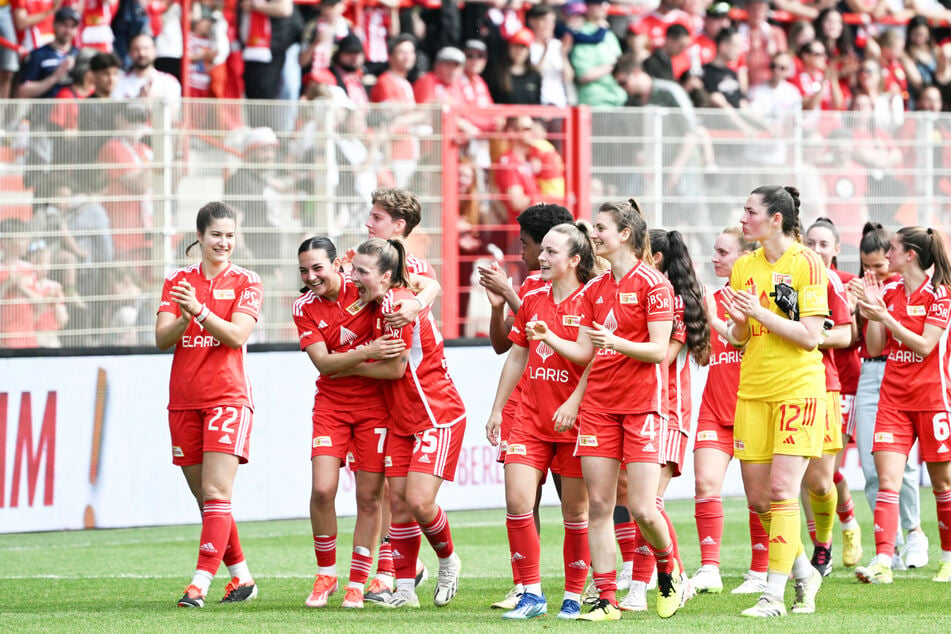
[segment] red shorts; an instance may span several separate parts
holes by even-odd
[[[916,439],[919,441],[919,456],[925,462],[945,462],[951,459],[951,412],[943,411],[906,411],[890,408],[879,407],[875,424],[872,451],[889,451],[908,455]]]
[[[842,435],[851,438],[855,438],[855,431],[856,423],[852,415],[854,410],[855,394],[844,394],[840,394],[841,400],[842,426]],[[843,437],[843,444],[846,442]]]
[[[633,414],[592,412],[582,411],[579,417],[580,422],[578,439],[576,444],[575,455],[581,457],[587,456],[611,458],[621,461],[625,464],[633,462],[659,464],[664,443],[662,417],[656,413],[643,413]]]
[[[410,436],[390,434],[386,445],[385,472],[387,477],[405,477],[411,471],[433,475],[447,481],[453,481],[464,438],[466,423],[462,421],[449,427],[427,429]]]
[[[673,477],[679,477],[683,471],[681,469],[683,464],[689,437],[679,429],[666,427],[664,430],[664,448],[659,460],[661,465],[671,464],[673,468]]]
[[[360,470],[382,474],[389,415],[387,411],[375,409],[337,412],[326,409],[315,409],[313,415],[312,447],[311,458],[321,455],[335,457],[341,460],[342,464],[352,462],[350,468],[355,471]],[[349,460],[348,452],[352,454],[352,460]]]
[[[198,410],[169,410],[169,425],[171,437],[173,464],[179,466],[189,466],[203,463],[204,452],[218,452],[238,456],[241,464],[247,463],[249,455],[249,442],[252,425],[252,409],[243,405],[225,405]]]
[[[564,477],[575,478],[582,478],[580,458],[574,455],[575,444],[568,442],[553,442],[536,438],[529,432],[514,430],[509,440],[505,463],[511,463],[524,464],[540,471],[544,474],[549,470]]]
[[[519,401],[513,398],[509,398],[504,407],[502,413],[502,418],[500,426],[500,441],[498,447],[498,453],[495,460],[500,463],[504,463],[506,458],[508,443],[518,410]]]
[[[732,457],[734,452],[733,447],[733,430],[732,421],[727,425],[714,420],[704,419],[698,421],[695,439],[694,450],[710,448],[718,450]]]

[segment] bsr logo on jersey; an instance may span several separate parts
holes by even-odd
[[[648,294],[648,310],[652,312],[664,310],[671,310],[672,306],[670,296],[661,290],[657,290]]]
[[[243,291],[239,305],[257,310],[260,309],[262,301],[262,295],[260,290],[255,288],[248,288]]]

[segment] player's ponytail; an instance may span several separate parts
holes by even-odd
[[[896,232],[906,250],[912,250],[917,254],[918,264],[922,270],[926,271],[933,267],[932,282],[933,286],[951,285],[951,265],[940,233],[933,229],[918,226],[914,227],[905,227]]]
[[[711,353],[710,338],[710,328],[701,288],[695,274],[687,246],[679,232],[655,229],[650,231],[650,242],[655,252],[662,255],[658,267],[660,271],[666,274],[674,290],[675,295],[682,299],[684,306],[684,322],[687,329],[687,348],[700,366],[707,365]]]
[[[214,201],[206,204],[199,209],[196,219],[196,226],[198,234],[203,235],[214,219],[231,219],[237,224],[237,217],[234,209],[225,203],[220,201]],[[190,255],[190,250],[199,243],[198,239],[187,246],[185,252],[186,256]]]
[[[801,204],[799,190],[791,186],[766,185],[755,188],[751,193],[760,195],[769,215],[780,213],[782,217],[782,230],[785,235],[791,236],[798,242],[802,243],[801,227],[799,213]]]
[[[405,246],[397,239],[385,240],[378,238],[371,238],[360,244],[355,251],[360,254],[370,256],[375,258],[378,270],[382,274],[390,272],[390,287],[410,287],[409,276],[406,264],[406,255]]]

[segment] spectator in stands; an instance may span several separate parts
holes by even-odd
[[[10,0],[0,0],[0,36],[9,42],[9,46],[0,46],[0,100],[9,99],[13,93],[13,77],[20,67],[18,54],[14,46],[17,42],[16,30],[13,23]],[[4,112],[0,109],[0,129],[5,123]]]
[[[802,69],[790,80],[802,93],[804,110],[844,110],[846,106],[846,98],[836,69],[828,63],[828,57],[825,47],[821,42],[813,41],[803,46],[799,53]]]
[[[859,53],[855,43],[855,36],[850,26],[845,24],[842,14],[833,7],[822,9],[814,22],[815,40],[823,44],[828,54],[828,65],[835,69],[840,80],[844,84],[850,86],[855,83],[859,60]]]
[[[738,25],[736,29],[740,40],[738,55],[743,57],[746,70],[742,85],[745,91],[750,86],[769,80],[770,75],[769,66],[774,55],[788,50],[786,35],[781,27],[771,24],[768,19],[769,5],[768,0],[747,0],[744,5],[747,15],[746,20]]]
[[[855,114],[851,127],[852,147],[856,161],[865,166],[868,172],[869,195],[876,202],[868,208],[872,221],[887,225],[895,224],[896,220],[894,213],[903,201],[908,189],[894,171],[902,166],[903,156],[892,135],[886,130],[875,125],[874,103],[868,95],[856,94],[852,102],[852,110]]]
[[[853,100],[858,95],[866,95],[871,99],[875,122],[876,126],[892,132],[902,125],[904,118],[904,103],[897,87],[893,85],[891,90],[885,91],[885,84],[880,65],[873,59],[869,58],[862,61],[858,74],[858,81],[854,89]]]
[[[416,63],[416,40],[412,35],[402,34],[392,40],[389,45],[388,69],[380,74],[370,93],[370,101],[374,103],[396,103],[409,106],[416,103],[412,85],[408,79],[409,75]]]
[[[643,69],[654,78],[674,81],[690,68],[690,61],[685,52],[691,43],[690,33],[682,23],[673,23],[668,27],[663,45],[655,49],[643,63]]]
[[[908,106],[910,98],[909,84],[902,61],[905,39],[903,34],[895,29],[885,30],[877,39],[880,52],[879,61],[884,79],[886,92],[896,90],[900,92],[903,102]]]
[[[612,73],[614,66],[621,54],[620,44],[613,32],[607,31],[601,43],[589,44],[576,41],[572,47],[569,58],[574,69],[579,103],[592,106],[621,106],[626,99],[626,94],[614,79]],[[586,5],[585,22],[580,32],[586,35],[593,34],[606,25],[607,10],[609,3],[592,0],[587,0]]]
[[[940,92],[944,111],[951,111],[951,42],[946,41],[939,45],[937,52],[937,65],[933,79],[934,85]]]
[[[157,99],[173,107],[173,119],[177,119],[182,93],[181,84],[175,76],[156,68],[156,46],[152,36],[143,33],[134,37],[129,44],[129,53],[132,63],[131,68],[121,76],[113,92],[113,97],[120,100],[133,99]]]
[[[240,41],[243,47],[245,92],[248,99],[276,99],[280,91],[282,73],[288,43],[283,41],[281,37],[275,38],[275,30],[280,36],[285,29],[284,21],[289,20],[293,13],[294,9],[292,0],[239,0],[239,29]],[[252,126],[269,118],[256,109],[249,113]]]
[[[342,15],[345,4],[339,0],[321,0],[318,6],[317,17],[306,25],[303,34],[303,44],[299,56],[299,63],[305,74],[325,69],[329,69],[334,52],[334,42],[344,39],[351,31],[351,25]]]
[[[937,48],[928,19],[920,15],[916,15],[908,22],[905,48],[901,61],[907,78],[912,99],[917,101],[918,96],[924,88],[932,84],[937,66]]]
[[[12,14],[20,45],[29,52],[33,51],[51,42],[55,38],[54,27],[54,14],[62,8],[71,8],[68,4],[64,7],[64,0],[11,0]],[[75,12],[77,27],[79,20],[78,12]]]
[[[568,86],[573,86],[574,78],[573,69],[568,59],[569,48],[562,39],[558,39],[555,34],[557,24],[555,8],[547,4],[535,4],[527,11],[526,22],[536,38],[530,48],[530,59],[533,66],[538,69],[541,76],[541,104],[563,107],[569,104]]]
[[[363,44],[357,36],[350,33],[337,43],[337,49],[331,61],[330,69],[336,78],[339,86],[343,88],[350,100],[358,107],[366,106],[369,102],[369,98],[363,82],[363,65],[365,57]]]
[[[106,165],[106,186],[103,192],[104,204],[112,230],[115,255],[117,261],[135,262],[149,259],[151,237],[147,231],[152,225],[152,170],[153,152],[143,139],[148,130],[148,111],[143,105],[125,104],[115,110],[114,127],[116,135],[104,144],[98,154],[97,163]]]
[[[796,20],[789,28],[787,40],[788,46],[788,52],[794,56],[793,60],[798,73],[801,69],[801,62],[798,57],[795,57],[802,48],[802,47],[816,39],[816,34],[812,22],[804,20]]]
[[[69,84],[71,80],[69,73],[73,66],[79,50],[73,45],[80,20],[79,13],[69,7],[63,7],[56,11],[53,27],[55,34],[52,42],[42,45],[31,53],[25,61],[20,79],[21,83],[17,93],[18,97],[27,99],[40,98],[53,98],[61,88]]]
[[[419,142],[414,138],[421,125],[425,126],[429,118],[428,114],[415,108],[416,104],[412,85],[408,80],[408,75],[415,65],[416,59],[416,40],[412,35],[402,34],[391,41],[389,48],[389,68],[379,76],[371,91],[370,100],[374,103],[387,103],[393,106],[380,114],[385,117],[385,124],[380,126],[388,136],[403,137],[391,140],[388,151],[397,187],[405,188],[415,171],[420,154]]]
[[[79,146],[80,163],[89,166],[82,171],[83,175],[97,185],[92,189],[97,190],[104,185],[101,172],[94,167],[100,150],[108,139],[108,135],[113,129],[117,104],[113,99],[112,94],[118,82],[121,62],[115,53],[98,53],[92,57],[89,63],[94,88],[93,92],[79,107],[79,131],[85,135],[80,137]]]
[[[641,50],[649,52],[661,48],[666,38],[667,29],[673,24],[681,24],[691,35],[693,31],[693,20],[689,13],[683,10],[684,0],[661,0],[656,9],[640,18],[635,18],[630,25],[630,31],[638,35],[639,43],[635,51]]]
[[[486,79],[494,102],[500,104],[540,105],[541,101],[541,75],[530,62],[530,48],[534,42],[534,35],[530,29],[522,28],[509,39],[505,55],[500,63],[495,65]]]
[[[7,218],[0,222],[0,248],[2,255],[0,262],[0,300],[0,348],[35,348],[37,344],[35,333],[35,315],[33,302],[41,298],[35,290],[36,277],[32,266],[23,259],[27,254],[29,242],[26,223],[16,218]]]
[[[793,58],[790,54],[783,52],[775,55],[770,66],[771,75],[769,80],[751,87],[749,94],[749,117],[768,133],[768,138],[754,140],[746,146],[743,156],[748,165],[766,167],[769,173],[750,176],[752,182],[789,182],[793,175],[776,173],[791,163],[788,140],[794,137],[797,117],[802,108],[802,97],[798,89],[789,80],[795,73]]]
[[[378,0],[378,2],[363,7],[362,28],[361,36],[365,44],[366,57],[365,64],[365,70],[367,74],[377,76],[388,68],[388,41],[400,35],[400,21],[399,12],[400,0]]]
[[[81,6],[82,14],[81,28],[79,38],[81,48],[90,48],[105,53],[113,52],[113,42],[115,38],[111,25],[119,7],[119,0],[84,0]]]
[[[33,267],[35,278],[33,289],[37,296],[38,302],[33,306],[35,318],[34,326],[37,346],[43,348],[62,348],[58,333],[69,321],[62,284],[49,277],[51,262],[51,252],[44,239],[33,239],[28,248],[28,260]]]
[[[687,50],[691,71],[697,75],[702,74],[702,66],[712,61],[716,54],[716,46],[715,39],[720,31],[731,26],[731,20],[730,15],[731,5],[724,0],[717,0],[711,4],[706,11],[703,23],[703,29],[695,38]],[[676,75],[674,79],[679,80],[680,75]]]
[[[480,40],[472,39],[466,41],[464,51],[466,59],[463,70],[464,89],[463,87],[464,100],[467,105],[477,108],[482,108],[493,105],[494,101],[489,87],[482,75],[486,67],[487,55],[487,46]]]
[[[78,300],[76,263],[86,257],[76,239],[68,227],[68,215],[71,203],[72,193],[61,174],[54,174],[40,181],[34,192],[34,211],[28,227],[34,240],[43,240],[47,248],[50,261],[54,268],[52,278],[60,284],[65,294],[73,300]]]
[[[730,28],[721,31],[716,38],[717,54],[712,62],[703,67],[703,85],[709,96],[711,106],[721,109],[725,116],[711,120],[711,127],[738,129],[748,135],[754,134],[755,130],[746,121],[741,112],[748,109],[748,103],[737,73],[729,67],[738,58],[740,46],[740,36]]]
[[[820,0],[808,3],[802,0],[772,0],[772,5],[776,10],[783,11],[789,14],[794,18],[813,20],[818,16],[820,10],[824,8],[836,6],[839,0]],[[864,0],[846,0],[846,4],[860,3]],[[879,0],[870,0],[871,6],[877,4]]]
[[[504,132],[509,143],[509,149],[500,156],[494,175],[496,185],[506,211],[505,217],[501,219],[501,224],[514,224],[517,216],[524,209],[540,200],[540,190],[531,159],[531,144],[535,131],[534,122],[530,116],[509,117],[505,123]],[[506,246],[518,234],[507,231]]]
[[[110,263],[114,260],[114,249],[107,211],[98,200],[99,187],[90,179],[83,178],[81,174],[74,173],[71,187],[73,195],[66,215],[67,227],[75,241],[74,251],[78,264],[86,265],[77,269],[76,289],[80,298],[100,296],[107,292],[103,283],[103,265]],[[70,322],[83,328],[99,326],[98,318],[87,313],[85,304],[71,301],[68,306],[70,313]]]
[[[157,69],[176,78],[180,83],[181,79],[181,65],[184,52],[184,40],[182,28],[182,11],[181,0],[150,0],[145,6],[150,22],[150,29],[154,44],[153,60]],[[132,56],[131,41],[129,55]]]

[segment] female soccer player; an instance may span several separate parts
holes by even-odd
[[[786,615],[783,594],[791,570],[796,579],[797,598],[792,611],[807,613],[815,610],[815,598],[823,578],[811,565],[801,546],[798,493],[809,459],[821,456],[825,410],[825,383],[824,368],[818,346],[828,308],[826,295],[827,275],[819,256],[799,243],[799,191],[792,187],[762,186],[753,190],[745,203],[740,222],[745,239],[761,243],[762,247],[736,260],[729,285],[724,291],[724,301],[733,325],[726,331],[732,345],[746,348],[742,359],[734,428],[734,451],[740,460],[746,495],[770,536],[767,587],[757,604],[742,613],[749,617],[770,617]]]
[[[664,495],[671,479],[680,475],[688,441],[691,415],[689,354],[701,365],[707,365],[710,355],[710,330],[701,289],[693,270],[693,263],[680,232],[652,229],[649,233],[654,266],[666,275],[674,290],[674,326],[666,357],[668,379],[665,386],[667,405],[663,434],[665,442],[660,459],[662,467],[655,503],[670,528],[674,551],[673,555],[682,571],[683,567],[674,530],[664,507]],[[646,589],[654,568],[653,557],[646,552],[644,556],[635,555],[632,576],[631,590],[618,606],[623,610],[642,611],[647,610]],[[635,537],[635,553],[646,551],[646,542],[638,530]]]
[[[385,324],[384,315],[391,313],[395,303],[412,299],[405,250],[401,241],[373,238],[359,245],[353,258],[352,277],[363,302],[374,303],[374,338],[385,337],[400,340],[407,346],[397,357],[372,363],[364,362],[336,376],[357,375],[383,380],[384,398],[391,417],[386,444],[386,475],[389,482],[392,519],[390,533],[396,576],[396,592],[383,592],[382,606],[392,608],[420,606],[415,590],[416,565],[422,530],[439,558],[439,570],[433,601],[437,607],[447,605],[456,593],[461,562],[454,550],[448,518],[435,501],[441,482],[453,479],[465,432],[465,411],[463,403],[447,371],[441,335],[428,308],[424,308],[413,322],[398,328]]]
[[[506,523],[512,561],[517,565],[523,592],[516,606],[502,616],[507,619],[525,619],[547,614],[547,601],[541,587],[540,564],[540,540],[533,516],[538,487],[549,468],[561,476],[561,497],[565,534],[564,543],[565,591],[559,618],[575,619],[580,615],[580,595],[583,590],[590,558],[587,541],[587,498],[579,459],[572,454],[577,438],[576,420],[583,390],[582,375],[586,367],[558,357],[546,344],[528,340],[526,333],[530,321],[543,320],[560,337],[571,340],[576,338],[580,322],[579,302],[582,288],[598,271],[593,247],[586,225],[558,224],[544,236],[538,258],[541,279],[548,284],[525,294],[509,336],[512,345],[501,374],[496,397],[486,429],[487,438],[494,447],[499,444],[504,409],[516,385],[522,383],[521,404],[511,429],[505,461]]]
[[[594,582],[599,594],[598,602],[579,619],[596,621],[621,619],[616,597],[615,552],[612,516],[615,504],[620,463],[625,464],[628,477],[628,506],[657,561],[659,594],[656,610],[663,619],[672,616],[682,604],[684,578],[674,557],[671,530],[655,503],[660,479],[660,459],[663,442],[661,416],[667,406],[662,397],[666,376],[664,363],[673,326],[673,294],[669,281],[651,265],[650,239],[637,200],[602,204],[592,232],[597,254],[609,260],[612,269],[591,280],[584,289],[581,306],[581,327],[575,342],[558,337],[543,321],[534,322],[528,338],[543,342],[570,361],[580,365],[593,361],[582,403],[576,455],[580,456],[589,500],[589,542]],[[633,394],[630,385],[639,386]]]
[[[875,524],[882,529],[875,532],[876,556],[868,566],[856,568],[856,576],[865,583],[891,583],[895,536],[898,526],[898,492],[905,463],[912,446],[918,440],[922,459],[927,465],[937,504],[937,513],[942,552],[940,567],[934,581],[951,582],[951,441],[951,395],[947,341],[951,299],[949,295],[951,268],[941,235],[930,227],[904,227],[892,236],[887,254],[889,271],[901,275],[902,281],[884,285],[869,271],[858,296],[861,315],[869,321],[866,337],[869,355],[887,354],[873,444],[873,453],[879,480],[879,490],[874,513]]]
[[[837,232],[832,222],[825,218],[819,218],[806,232],[805,245],[817,253],[826,267],[828,276],[827,295],[829,314],[819,345],[825,370],[827,403],[822,458],[809,461],[802,487],[807,494],[807,518],[813,521],[813,528],[810,532],[813,538],[814,550],[811,563],[824,577],[832,573],[831,547],[838,493],[834,477],[837,459],[843,447],[842,429],[841,382],[837,365],[838,353],[852,345],[853,321],[852,312],[844,285],[832,267],[838,252]]]
[[[258,592],[242,553],[237,528],[231,512],[232,488],[238,465],[248,461],[253,404],[245,368],[246,342],[256,323],[262,303],[262,289],[258,275],[229,262],[236,243],[236,216],[234,210],[220,201],[203,205],[197,216],[197,240],[186,249],[186,255],[196,244],[201,249],[201,262],[173,272],[165,279],[155,327],[155,343],[161,351],[175,345],[169,389],[169,417],[173,464],[181,466],[187,482],[202,511],[202,527],[196,572],[177,605],[184,607],[202,607],[210,585],[223,559],[232,578],[225,589],[224,604],[254,599]]]
[[[720,593],[723,587],[719,567],[724,524],[724,511],[720,495],[726,471],[733,456],[733,427],[742,352],[729,344],[727,316],[723,302],[725,291],[722,287],[706,295],[708,316],[711,326],[711,358],[700,406],[694,448],[695,496],[695,516],[701,552],[701,566],[690,581],[697,592]],[[764,531],[758,515],[750,506],[749,515],[752,561],[743,583],[731,592],[735,594],[762,594],[766,581],[768,536]],[[735,261],[741,256],[752,251],[756,245],[745,240],[739,226],[724,230],[715,240],[712,260],[716,277],[729,279]]]
[[[348,274],[341,273],[335,245],[324,236],[305,239],[298,249],[299,270],[305,292],[293,304],[293,317],[299,333],[300,345],[320,372],[313,409],[311,519],[318,571],[311,594],[304,603],[309,607],[324,607],[337,588],[336,559],[337,522],[335,504],[340,470],[351,447],[356,459],[356,486],[357,516],[355,521],[350,576],[342,606],[346,608],[362,608],[364,588],[372,565],[372,550],[380,532],[380,514],[384,477],[384,447],[389,417],[380,382],[360,376],[337,379],[329,378],[337,371],[371,359],[381,360],[397,357],[404,348],[403,342],[385,338],[372,340],[374,309],[359,297],[359,292]]]
[[[886,355],[870,356],[864,341],[864,331],[866,322],[858,312],[861,365],[854,410],[854,430],[859,457],[865,479],[865,493],[870,509],[874,512],[879,486],[878,476],[872,454],[873,436],[886,360]],[[903,569],[906,565],[910,567],[925,567],[928,562],[928,540],[921,528],[920,515],[920,497],[918,467],[910,459],[906,464],[899,495],[900,525],[908,531],[906,541],[900,555],[893,556],[893,569]],[[880,282],[885,285],[902,280],[899,274],[890,272],[887,252],[890,246],[891,233],[878,224],[866,223],[860,243],[861,276],[850,281],[850,291],[856,296],[862,292],[865,272],[872,271]],[[902,537],[900,529],[896,534],[896,546]]]

